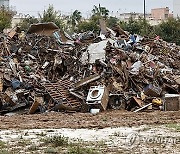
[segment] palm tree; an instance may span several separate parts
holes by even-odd
[[[94,7],[92,11],[94,17],[95,16],[100,16],[106,19],[107,18],[109,14],[109,10],[104,7],[101,7],[100,3],[98,6],[98,7],[94,5]]]
[[[70,23],[72,24],[73,30],[77,24],[81,21],[82,16],[80,11],[76,10],[75,10],[70,17]]]

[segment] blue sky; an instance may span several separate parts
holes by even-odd
[[[110,10],[111,14],[116,14],[118,10],[119,13],[126,12],[136,12],[140,13],[143,12],[143,1],[145,0],[10,0],[10,5],[15,6],[17,11],[26,14],[34,15],[35,17],[38,13],[42,13],[43,10],[48,8],[48,4],[53,4],[56,10],[58,10],[62,12],[62,14],[69,14],[75,10],[76,9],[80,10],[83,14],[84,16],[88,16],[91,12],[93,5],[98,5],[100,2],[101,6],[104,6]],[[172,12],[173,10],[173,0],[146,0],[146,8],[148,13],[153,8],[165,7],[169,7]]]

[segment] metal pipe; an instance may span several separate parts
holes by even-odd
[[[144,0],[144,19],[146,19],[146,0]]]
[[[144,29],[146,34],[146,27],[147,29],[146,24],[146,0],[144,0]]]

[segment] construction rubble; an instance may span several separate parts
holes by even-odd
[[[62,112],[88,112],[95,113],[106,110],[124,110],[136,112],[160,110],[167,111],[176,111],[180,110],[180,48],[172,43],[167,43],[157,36],[156,38],[148,38],[130,34],[122,30],[120,27],[116,26],[112,29],[107,28],[104,23],[100,20],[101,31],[99,35],[91,32],[69,35],[65,32],[60,30],[54,23],[46,23],[31,25],[27,33],[18,31],[18,28],[12,29],[8,34],[0,34],[0,112],[2,116],[11,113],[26,114],[30,114],[57,111]]]

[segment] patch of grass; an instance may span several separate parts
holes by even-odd
[[[178,132],[180,132],[180,124],[170,123],[172,124],[167,124],[166,127],[171,128]]]
[[[68,153],[69,154],[98,154],[98,152],[91,148],[86,147],[74,146],[73,147],[69,147],[68,150],[67,154]]]
[[[11,154],[9,151],[2,149],[0,150],[0,154]]]
[[[51,144],[53,147],[66,146],[68,145],[68,138],[63,136],[51,136],[53,137],[48,137],[43,139],[42,141],[46,144]]]
[[[42,132],[40,133],[35,134],[38,136],[39,136],[43,137],[47,135],[46,133]]]
[[[0,149],[6,148],[6,143],[0,140]]]
[[[147,131],[151,129],[150,127],[145,127],[140,130],[141,131]]]
[[[50,154],[54,154],[58,153],[56,149],[51,147],[47,147],[49,148],[45,149],[44,153]]]
[[[96,144],[97,146],[102,147],[106,146],[106,145],[105,141],[101,140],[102,141],[98,141]]]
[[[19,146],[23,146],[21,147],[26,146],[31,144],[31,141],[30,140],[20,139],[17,144]]]
[[[121,137],[123,135],[119,132],[114,132],[113,136],[114,134],[114,136]]]
[[[28,150],[33,151],[39,150],[37,149],[39,148],[35,145],[31,145],[28,149]]]

